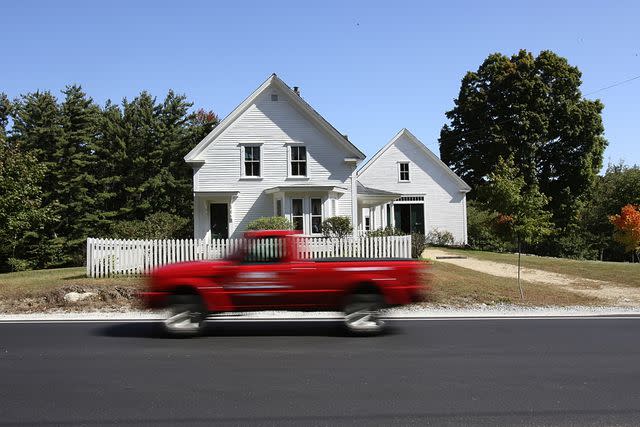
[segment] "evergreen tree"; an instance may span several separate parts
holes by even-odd
[[[57,151],[63,137],[61,112],[56,97],[49,91],[41,92],[39,91],[23,95],[16,100],[12,114],[13,122],[11,133],[11,139],[17,141],[23,151],[31,153],[46,169],[43,183],[43,204],[54,207],[57,202],[55,191],[58,183],[55,176],[58,165]]]
[[[95,201],[96,211],[99,216],[95,225],[96,235],[106,235],[110,232],[111,224],[123,217],[126,203],[125,179],[132,171],[126,169],[129,164],[127,157],[127,141],[122,112],[119,106],[108,101],[102,110],[94,145],[94,154],[96,158],[96,187]]]
[[[10,100],[5,93],[0,93],[0,143],[4,144],[7,143],[7,126],[9,122],[9,118],[12,113],[13,109],[13,105]]]
[[[0,213],[9,230],[20,230],[24,238],[14,237],[12,245],[7,244],[13,258],[24,261],[23,266],[55,266],[81,264],[85,239],[90,236],[108,236],[114,231],[114,224],[161,218],[176,218],[172,221],[154,222],[154,234],[175,233],[162,225],[184,217],[190,223],[192,219],[192,171],[182,158],[219,122],[216,114],[202,110],[190,112],[192,105],[185,97],[170,91],[160,104],[149,93],[143,92],[131,101],[125,99],[120,106],[107,101],[103,108],[98,107],[79,85],[65,87],[61,104],[50,92],[36,92],[21,96],[13,103],[4,95],[0,95],[0,137],[3,143],[2,160],[5,166],[0,179],[7,184],[13,178],[17,186],[7,185],[2,196],[7,208]],[[17,210],[18,206],[10,204],[20,189],[25,189],[33,198],[22,196],[34,216],[29,217]],[[1,253],[0,264],[6,266],[7,253]],[[6,130],[12,118],[13,127]],[[46,207],[46,215],[38,209]],[[19,172],[23,180],[15,178]]]
[[[151,198],[152,186],[148,185],[148,181],[154,176],[162,161],[162,150],[158,148],[159,134],[159,123],[158,119],[160,107],[156,103],[156,99],[147,92],[143,92],[130,102],[125,99],[123,103],[123,127],[127,157],[123,166],[127,172],[123,180],[125,202],[121,208],[122,219],[131,220],[144,220],[147,215],[152,213]]]
[[[95,154],[95,143],[100,117],[100,110],[78,85],[70,85],[63,92],[65,98],[61,107],[63,137],[56,151],[58,166],[54,172],[55,179],[58,184],[55,189],[56,198],[60,204],[60,210],[61,220],[55,232],[67,238],[68,254],[77,259],[82,255],[81,250],[86,238],[90,236],[95,228],[98,221],[98,215],[95,210],[96,204],[95,196],[98,191],[96,173],[97,160]]]

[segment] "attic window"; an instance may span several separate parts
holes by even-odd
[[[271,94],[271,101],[273,102],[277,102],[278,100],[278,94]]]
[[[409,167],[409,163],[407,162],[400,162],[399,164],[398,162],[399,170],[399,182],[410,182]]]

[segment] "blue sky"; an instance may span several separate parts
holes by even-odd
[[[510,55],[523,48],[535,53],[550,48],[583,71],[583,94],[640,75],[640,1],[535,1],[461,2],[345,1],[333,2],[214,2],[108,1],[6,2],[1,7],[3,40],[0,73],[0,90],[12,97],[38,89],[48,89],[58,93],[68,83],[79,83],[98,103],[132,97],[144,89],[162,98],[170,88],[187,95],[197,106],[213,110],[223,118],[274,71],[291,86],[300,86],[305,99],[370,157],[404,126],[437,153],[438,132],[445,121],[444,112],[452,108],[464,72],[476,69],[489,53],[499,52]],[[624,160],[628,164],[639,164],[640,78],[633,81],[589,96],[605,102],[604,121],[609,144],[604,162]]]

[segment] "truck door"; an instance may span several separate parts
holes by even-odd
[[[256,310],[265,310],[286,305],[287,293],[292,287],[290,280],[290,270],[287,264],[282,263],[284,252],[283,239],[279,237],[252,238],[248,241],[242,257],[234,272],[223,285],[233,304],[237,309]]]

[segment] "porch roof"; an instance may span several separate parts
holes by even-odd
[[[376,189],[369,187],[365,186],[359,182],[357,182],[358,188],[358,195],[363,195],[367,196],[371,195],[376,196],[389,196],[400,197],[401,194],[388,191],[384,190]]]
[[[201,196],[223,196],[233,197],[238,195],[240,191],[193,191],[194,195]]]
[[[359,182],[357,182],[358,188],[357,186],[358,193],[357,198],[358,202],[362,205],[371,205],[371,206],[385,203],[390,202],[402,196],[401,194],[396,193],[384,190],[377,189],[365,186]]]
[[[329,192],[331,191],[339,193],[347,193],[347,188],[339,186],[327,185],[305,184],[297,184],[299,185],[294,185],[278,186],[269,188],[265,190],[265,193],[270,194],[281,192],[302,192],[306,191],[325,192]]]

